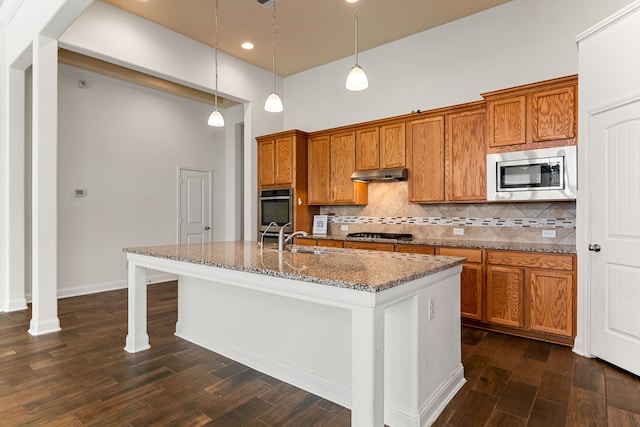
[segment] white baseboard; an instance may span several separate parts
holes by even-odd
[[[58,299],[60,299],[104,292],[127,288],[127,279],[122,280],[93,284],[78,287],[58,289],[57,294]],[[159,273],[147,276],[147,281],[149,285],[159,283],[170,281],[177,280],[177,276],[165,273]],[[28,303],[32,303],[32,294],[26,294],[25,296]]]
[[[449,402],[452,400],[455,395],[463,386],[466,382],[464,375],[464,369],[462,364],[459,364],[444,382],[440,384],[440,385],[432,395],[425,403],[420,410],[421,426],[429,426],[433,424]]]

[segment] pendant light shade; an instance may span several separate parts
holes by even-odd
[[[224,127],[224,119],[222,115],[218,110],[218,0],[216,0],[215,3],[215,81],[214,104],[214,110],[209,117],[208,121],[208,125],[216,127]]]
[[[272,36],[272,64],[273,86],[273,91],[268,97],[265,103],[264,107],[266,111],[271,112],[283,112],[283,104],[281,99],[276,92],[276,72],[275,74],[276,66],[276,4],[277,0],[274,0],[272,7],[273,15],[273,25]]]
[[[346,89],[353,91],[358,91],[366,89],[368,86],[368,80],[366,75],[364,71],[361,67],[358,62],[358,6],[356,3],[355,12],[355,58],[356,62],[354,66],[351,70],[347,78],[346,85]]]

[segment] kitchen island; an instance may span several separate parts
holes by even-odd
[[[136,353],[150,347],[146,318],[146,270],[150,269],[178,275],[178,317],[176,335],[256,369],[351,409],[353,426],[369,427],[430,425],[464,382],[460,350],[460,275],[463,258],[338,249],[302,248],[296,252],[257,247],[256,242],[222,242],[190,245],[175,245],[125,249],[129,267],[129,324],[125,350]]]

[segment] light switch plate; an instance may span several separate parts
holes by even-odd
[[[453,234],[456,235],[464,235],[464,228],[454,228],[453,230]]]
[[[343,224],[342,226],[341,224],[341,231],[348,231],[348,225]]]

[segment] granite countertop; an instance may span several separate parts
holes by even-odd
[[[462,264],[465,259],[457,257],[436,256],[336,248],[313,247],[319,254],[305,252],[277,251],[275,244],[265,244],[264,249],[258,248],[257,242],[235,241],[185,245],[171,245],[122,249],[127,253],[143,255],[240,271],[321,284],[370,292],[379,292],[440,271]],[[288,247],[294,250],[309,251],[309,247],[294,246]]]
[[[374,238],[355,238],[344,235],[310,235],[306,237],[319,240],[325,239],[330,240],[355,241],[387,243],[392,243],[441,247],[469,248],[482,249],[504,250],[545,253],[570,254],[576,254],[576,249],[575,245],[546,244],[540,243],[506,242],[439,239],[426,239],[398,240]]]

